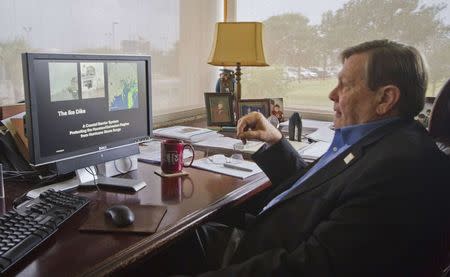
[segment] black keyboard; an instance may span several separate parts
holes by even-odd
[[[38,197],[21,204],[16,210],[10,211],[0,217],[0,274],[4,273],[7,269],[44,241],[54,233],[62,223],[86,205],[89,201],[87,198],[59,191],[47,190]]]

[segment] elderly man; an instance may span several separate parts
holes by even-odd
[[[450,221],[450,162],[447,156],[440,152],[423,127],[413,119],[423,109],[425,92],[427,85],[427,75],[422,58],[415,48],[386,40],[365,42],[342,51],[343,68],[338,76],[338,85],[328,94],[334,105],[334,123],[336,130],[331,147],[318,162],[308,167],[299,155],[273,126],[260,113],[252,113],[239,120],[237,134],[241,139],[258,139],[267,143],[252,157],[272,181],[273,187],[266,199],[259,199],[259,205],[254,217],[241,232],[229,232],[230,238],[221,253],[212,230],[206,248],[208,258],[220,252],[221,265],[216,271],[206,272],[203,276],[429,276],[442,247],[442,240],[448,234]]]

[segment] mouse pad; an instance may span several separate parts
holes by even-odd
[[[167,210],[166,206],[143,205],[135,204],[126,204],[133,212],[135,216],[134,223],[128,226],[122,227],[116,227],[105,217],[105,210],[114,204],[107,205],[103,203],[89,206],[90,209],[88,218],[79,229],[81,231],[104,232],[112,232],[133,233],[150,234],[155,233],[159,225]]]

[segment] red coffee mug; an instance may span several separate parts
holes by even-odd
[[[161,168],[164,173],[169,174],[178,173],[182,171],[183,167],[190,167],[194,159],[194,149],[192,145],[184,143],[183,141],[174,139],[168,139],[161,142]],[[183,152],[185,148],[190,148],[193,154],[191,161],[185,165],[183,158]]]

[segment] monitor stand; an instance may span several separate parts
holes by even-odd
[[[118,178],[105,177],[96,175],[95,166],[88,167],[89,172],[88,172],[85,168],[76,170],[76,177],[64,181],[41,187],[31,190],[27,192],[26,196],[32,198],[37,198],[43,192],[49,189],[52,189],[56,191],[62,191],[73,190],[79,187],[90,187],[88,188],[99,186],[107,188],[110,187],[115,189],[126,190],[124,191],[134,192],[139,190],[146,186],[146,183],[143,181],[134,179]],[[94,177],[89,171],[95,173]],[[95,183],[93,182],[95,175]]]
[[[137,169],[137,160],[136,156],[131,156],[114,161],[110,161],[96,166],[90,166],[86,168],[76,170],[76,174],[79,181],[80,187],[92,187],[96,186],[101,187],[115,189],[121,189],[131,191],[137,191],[146,186],[145,182],[141,180],[124,178],[115,178],[110,176],[121,174]],[[129,164],[125,168],[120,165]],[[100,170],[97,172],[96,167]]]
[[[121,178],[114,178],[101,176],[97,172],[95,166],[87,166],[83,168],[76,170],[76,177],[71,179],[45,186],[30,190],[27,194],[28,197],[34,198],[39,197],[40,193],[46,190],[51,189],[58,191],[63,191],[76,189],[78,187],[92,187],[101,186],[106,188],[110,187],[111,188],[130,191],[131,193],[139,190],[146,186],[145,182],[141,180]],[[70,168],[77,166],[79,167],[88,163],[89,162],[98,161],[98,159],[87,159],[84,164],[80,164],[80,160],[74,161],[67,161],[57,162],[56,165],[57,170],[62,174],[70,172]],[[137,169],[137,157],[135,162],[133,156],[129,157],[125,156],[123,163],[118,162],[112,165],[120,171],[114,174],[115,175],[125,173],[125,169]],[[113,174],[111,170],[105,170],[105,174]],[[112,166],[104,165],[107,163],[103,163],[103,168],[109,168]],[[132,167],[126,166],[130,161],[131,158]],[[137,151],[139,151],[138,145],[132,145],[136,147]],[[131,153],[128,149],[126,153]],[[103,158],[103,153],[100,154]],[[134,150],[132,154],[136,153]],[[95,177],[95,184],[94,181],[94,175]]]
[[[95,180],[80,184],[80,187],[84,187],[88,186],[90,187],[97,186],[100,188],[112,189],[123,190],[134,192],[138,191],[146,186],[145,181],[141,180],[123,178],[119,178],[109,177],[98,176]]]
[[[131,155],[133,156],[130,156],[98,164],[96,167],[98,175],[106,177],[110,177],[126,173],[135,170],[137,170],[138,164],[138,160],[136,155]]]

